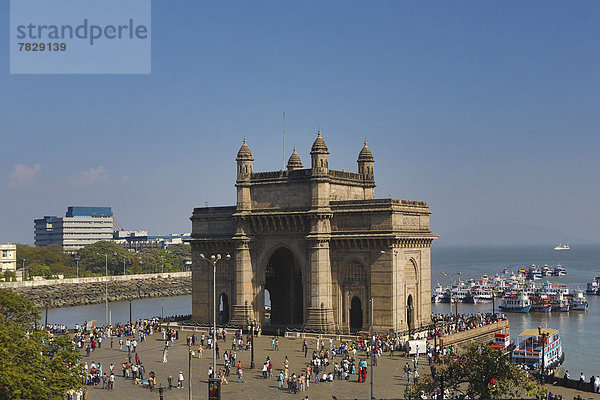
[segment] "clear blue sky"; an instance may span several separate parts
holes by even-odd
[[[356,171],[356,158],[366,136],[375,158],[376,196],[429,201],[432,212],[432,230],[441,235],[439,244],[600,242],[600,188],[598,182],[600,143],[600,3],[596,1],[470,2],[174,1],[152,1],[152,74],[144,75],[9,75],[8,2],[3,2],[0,27],[6,38],[0,42],[0,127],[2,155],[0,159],[0,242],[33,243],[33,219],[48,215],[64,215],[68,205],[111,206],[120,225],[127,229],[146,229],[152,233],[189,232],[193,207],[235,204],[235,156],[245,136],[253,152],[256,171],[277,170],[282,165],[281,118],[286,113],[286,160],[295,144],[305,165],[319,126],[330,149],[330,168]]]

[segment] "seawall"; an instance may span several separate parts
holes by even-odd
[[[177,273],[147,274],[101,277],[67,279],[0,283],[0,288],[4,289],[11,288],[14,292],[22,295],[32,301],[40,308],[47,306],[51,308],[66,307],[101,303],[105,302],[106,292],[110,302],[135,300],[145,298],[178,296],[183,295],[191,295],[191,272],[179,272]]]

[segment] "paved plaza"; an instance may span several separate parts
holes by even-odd
[[[307,395],[309,399],[368,399],[370,394],[370,375],[365,383],[358,383],[354,374],[349,381],[334,380],[330,383],[311,383],[307,391],[295,394],[278,388],[275,378],[279,370],[283,368],[285,356],[289,358],[290,372],[299,375],[310,361],[311,354],[316,345],[315,339],[308,339],[309,351],[306,359],[302,350],[302,338],[279,338],[279,351],[271,351],[271,337],[263,336],[255,338],[255,369],[249,369],[251,355],[249,351],[237,351],[237,359],[242,361],[244,372],[244,383],[236,383],[235,368],[232,368],[228,383],[222,386],[222,399],[289,399],[294,398],[305,399]],[[160,334],[155,333],[137,347],[138,354],[146,370],[146,377],[153,370],[157,375],[157,386],[164,387],[164,400],[181,400],[188,399],[188,348],[186,344],[186,333],[181,333],[178,341],[168,350],[167,363],[162,362],[164,343]],[[118,340],[114,340],[114,348],[110,350],[110,342],[105,340],[102,347],[82,359],[89,364],[93,361],[102,363],[105,372],[111,363],[115,364],[116,381],[114,390],[110,391],[94,386],[87,386],[90,400],[111,399],[159,399],[159,389],[150,390],[123,378],[121,365],[127,358],[127,353],[118,350]],[[386,353],[374,368],[374,397],[384,399],[403,398],[407,380],[402,367],[408,362],[412,367],[412,360],[396,353],[393,358]],[[205,350],[202,358],[198,358],[197,351],[192,360],[192,381],[193,399],[208,399],[207,387],[208,369],[212,364],[212,350]],[[580,394],[583,399],[600,399],[600,395],[548,385],[548,389],[555,394],[562,394],[565,400],[569,400]],[[272,359],[274,379],[262,379],[262,364],[268,355]],[[169,390],[167,378],[170,374],[176,387],[179,370],[185,375],[184,388]],[[429,372],[426,357],[419,359],[419,373],[423,376]],[[220,344],[221,352],[231,349],[231,342],[226,345]],[[221,358],[217,363],[217,370],[224,367]],[[364,353],[357,353],[357,361],[365,358]],[[333,363],[325,370],[333,372]],[[329,344],[328,337],[324,336],[326,348]]]
[[[222,399],[289,399],[295,397],[299,399],[332,399],[332,395],[340,399],[368,399],[370,394],[369,375],[366,383],[358,383],[354,374],[349,381],[334,380],[330,383],[311,383],[307,391],[295,394],[278,388],[276,376],[283,367],[285,356],[288,356],[290,373],[300,375],[310,361],[312,352],[316,346],[316,340],[308,338],[309,350],[306,359],[302,350],[302,339],[286,338],[279,338],[279,351],[271,351],[271,337],[255,337],[255,369],[249,369],[251,356],[250,351],[237,351],[237,359],[242,361],[244,373],[244,383],[236,383],[236,369],[232,368],[228,384],[222,385]],[[160,334],[155,333],[137,347],[138,354],[146,370],[146,377],[152,370],[157,374],[157,386],[168,387],[167,377],[171,375],[176,386],[178,371],[183,371],[185,379],[183,389],[164,390],[164,399],[188,399],[188,348],[186,344],[186,333],[181,333],[178,341],[168,350],[167,363],[163,363],[162,354],[164,343]],[[123,378],[121,365],[127,358],[127,353],[118,350],[118,340],[114,340],[114,349],[110,349],[109,341],[105,340],[101,349],[97,349],[87,357],[82,357],[89,365],[93,361],[101,363],[106,371],[112,362],[115,366],[116,383],[113,391],[104,390],[99,386],[87,386],[90,400],[103,399],[159,399],[159,390],[151,391]],[[396,355],[392,358],[385,354],[374,368],[374,395],[379,398],[402,398],[407,381],[403,373],[403,365],[411,359]],[[203,358],[198,358],[197,351],[192,361],[192,390],[194,399],[207,399],[207,387],[208,369],[213,360],[212,351],[208,349],[203,352]],[[262,364],[268,355],[273,363],[273,379],[262,379]],[[428,370],[426,358],[422,357],[419,367],[421,375]],[[229,334],[227,345],[220,344],[221,352],[232,349]],[[222,359],[217,359],[217,370],[223,367]],[[364,352],[357,353],[357,360],[364,358]],[[333,363],[325,371],[333,371]],[[328,337],[325,346],[329,346]]]

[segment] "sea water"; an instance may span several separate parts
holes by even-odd
[[[483,273],[493,277],[497,273],[502,275],[505,268],[517,273],[520,268],[527,268],[533,264],[540,266],[547,264],[553,267],[559,264],[566,268],[568,275],[561,277],[545,277],[534,282],[541,283],[548,281],[569,285],[571,291],[578,288],[585,292],[587,282],[592,281],[596,275],[600,275],[600,245],[572,245],[570,250],[553,250],[556,244],[527,246],[499,246],[455,247],[437,246],[433,245],[432,252],[432,269],[431,274],[432,288],[439,283],[444,286],[450,286],[450,279],[441,273],[453,274],[461,271],[461,276],[453,276],[454,281],[458,278],[464,280],[473,279],[478,280]],[[560,331],[565,360],[563,366],[573,376],[578,377],[582,371],[588,380],[592,375],[600,375],[600,365],[597,358],[600,353],[600,342],[596,336],[600,330],[600,296],[586,296],[589,306],[587,311],[578,311],[542,313],[506,313],[510,324],[511,339],[518,342],[518,335],[526,329],[541,327],[556,329]],[[492,304],[465,304],[459,303],[458,313],[492,312]],[[432,313],[449,313],[450,305],[446,304],[432,304]],[[496,312],[501,300],[496,298]]]
[[[450,247],[433,245],[432,252],[432,266],[431,277],[432,287],[439,283],[447,287],[450,283],[449,278],[442,275],[441,271],[450,274],[461,272],[460,278],[464,280],[480,278],[483,273],[493,277],[496,273],[501,274],[505,268],[517,272],[519,268],[528,267],[533,263],[539,266],[560,264],[567,268],[567,275],[562,277],[545,277],[537,283],[548,281],[568,284],[571,290],[579,288],[585,291],[587,282],[593,280],[595,276],[600,275],[600,245],[571,245],[571,250],[554,251],[554,244],[542,246],[506,246]],[[600,341],[596,336],[600,330],[600,296],[587,296],[589,306],[588,311],[571,311],[567,313],[507,313],[510,325],[511,339],[518,340],[518,334],[527,329],[541,327],[559,329],[565,355],[563,367],[569,371],[572,377],[583,371],[588,379],[592,375],[600,374],[598,359],[600,352]],[[131,302],[132,319],[191,314],[191,296],[182,296],[136,300]],[[96,320],[98,325],[105,324],[106,312],[105,303],[100,304],[54,309],[48,309],[48,323],[60,323],[72,327],[85,321]],[[130,307],[129,302],[109,303],[112,322],[128,322]],[[492,312],[492,303],[488,304],[458,304],[459,313]],[[432,313],[448,313],[450,305],[446,304],[432,304]],[[45,310],[41,308],[40,322],[45,322]]]

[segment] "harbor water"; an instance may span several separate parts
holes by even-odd
[[[125,323],[129,322],[130,314],[130,302],[131,304],[131,317],[133,321],[140,319],[166,316],[183,315],[187,315],[191,314],[191,295],[157,298],[142,299],[138,300],[109,303],[109,318],[112,323]],[[81,324],[85,321],[89,321],[96,320],[98,326],[106,324],[106,303],[51,309],[47,309],[47,318],[48,324],[63,324],[70,328],[74,328],[76,324]],[[46,319],[46,309],[40,309],[40,323],[44,323]]]
[[[569,285],[571,291],[578,288],[585,291],[587,282],[592,281],[596,275],[600,275],[600,245],[572,245],[570,250],[554,250],[555,244],[534,246],[499,246],[455,247],[433,246],[432,251],[432,289],[438,282],[445,287],[450,285],[450,280],[440,272],[451,274],[460,272],[462,280],[472,279],[477,280],[484,274],[491,276],[498,274],[502,275],[505,268],[516,272],[523,267],[527,268],[533,264],[540,266],[547,264],[554,267],[559,264],[566,268],[568,275],[560,277],[545,277],[534,282],[541,283],[548,281]],[[571,377],[578,377],[582,371],[588,380],[592,375],[600,375],[600,365],[597,358],[600,353],[600,342],[594,336],[600,328],[600,296],[586,296],[589,306],[587,311],[579,311],[540,313],[506,313],[510,324],[511,340],[518,341],[518,335],[526,329],[541,327],[559,329],[565,358],[562,367],[569,371]],[[492,304],[460,304],[458,306],[458,313],[484,313],[492,311]],[[450,303],[432,304],[432,313],[450,313]],[[501,299],[496,299],[496,312]],[[452,305],[454,313],[457,305]]]
[[[587,282],[593,280],[596,275],[600,275],[600,245],[572,245],[570,250],[554,251],[555,243],[543,246],[446,247],[433,245],[432,254],[432,270],[431,275],[432,287],[439,283],[448,287],[451,281],[440,272],[451,274],[461,272],[460,279],[479,279],[483,273],[491,276],[502,273],[505,268],[516,272],[520,268],[535,264],[539,266],[560,264],[567,268],[567,275],[562,277],[547,277],[536,282],[552,281],[568,284],[571,290],[579,288],[585,290]],[[518,334],[528,328],[546,327],[560,330],[565,356],[563,367],[569,371],[573,378],[584,372],[587,378],[600,373],[600,366],[597,361],[597,357],[600,352],[600,342],[594,336],[600,328],[600,296],[587,296],[589,306],[588,311],[553,312],[548,314],[540,313],[507,313],[509,321],[512,341],[518,339]],[[132,319],[191,314],[191,295],[173,297],[135,300],[131,302]],[[95,320],[101,325],[105,323],[105,304],[91,305],[48,310],[48,322],[65,324],[70,327],[87,320]],[[117,302],[110,304],[112,323],[129,321],[130,302]],[[458,304],[458,313],[484,313],[492,311],[492,303],[488,304]],[[450,304],[432,304],[432,313],[449,313]],[[45,310],[41,309],[41,323],[45,318]]]

